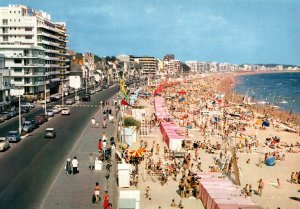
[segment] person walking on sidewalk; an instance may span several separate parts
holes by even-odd
[[[98,204],[99,204],[101,199],[100,198],[100,186],[98,182],[97,181],[94,189],[94,192],[96,199],[95,203]]]
[[[69,159],[68,158],[65,166],[66,174],[67,175],[68,175],[72,173],[72,171],[71,160]]]
[[[109,204],[110,197],[107,191],[105,191],[105,193],[103,197],[103,207],[104,209],[108,209],[110,202]]]
[[[103,147],[102,142],[101,138],[100,140],[99,138],[98,145],[98,151],[99,153],[102,152]]]
[[[90,153],[89,158],[89,168],[92,172],[94,169],[95,160],[94,157],[92,153]]]
[[[92,128],[95,128],[95,122],[96,122],[94,118],[92,118],[91,122],[92,124]]]
[[[76,155],[72,161],[73,172],[73,176],[74,175],[78,173],[78,161],[76,157]]]

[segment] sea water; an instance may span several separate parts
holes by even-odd
[[[275,73],[259,74],[247,75],[239,76],[237,81],[238,83],[235,89],[236,92],[252,98],[256,101],[262,103],[266,102],[271,105],[278,106],[282,109],[287,111],[291,111],[294,113],[300,113],[300,72],[289,72],[287,73]]]

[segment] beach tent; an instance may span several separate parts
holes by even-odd
[[[256,122],[257,125],[262,125],[263,122],[262,119],[257,119]]]
[[[270,123],[267,121],[263,121],[262,124],[263,126],[268,127],[270,126]]]
[[[266,161],[266,165],[269,166],[274,166],[276,164],[276,160],[275,157],[270,157],[272,158],[268,158]]]

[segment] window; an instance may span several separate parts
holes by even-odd
[[[32,36],[27,35],[26,34],[25,39],[32,39]]]
[[[14,72],[22,72],[22,68],[14,68]]]
[[[14,80],[16,82],[22,82],[22,77],[15,77]]]
[[[8,23],[8,19],[3,19],[2,21],[3,25],[7,25]]]
[[[25,27],[25,31],[32,31],[32,28],[30,27]]]
[[[3,36],[3,41],[8,41],[8,36]]]
[[[19,64],[23,63],[22,62],[22,59],[14,59],[14,63]]]

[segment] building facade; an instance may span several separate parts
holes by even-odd
[[[68,35],[66,31],[66,24],[62,22],[56,22],[52,21],[50,15],[42,11],[37,11],[22,5],[10,5],[7,7],[0,7],[0,53],[3,53],[7,58],[6,66],[11,70],[11,83],[16,88],[11,90],[11,94],[15,95],[21,91],[25,95],[32,95],[36,96],[40,94],[44,91],[44,84],[47,83],[47,89],[51,94],[59,92],[63,81],[67,82],[67,76],[69,73],[68,59],[66,55],[67,43],[67,39]]]
[[[10,98],[10,90],[11,86],[10,82],[9,71],[6,67],[5,69],[5,58],[3,54],[0,54],[0,113],[8,107]]]

